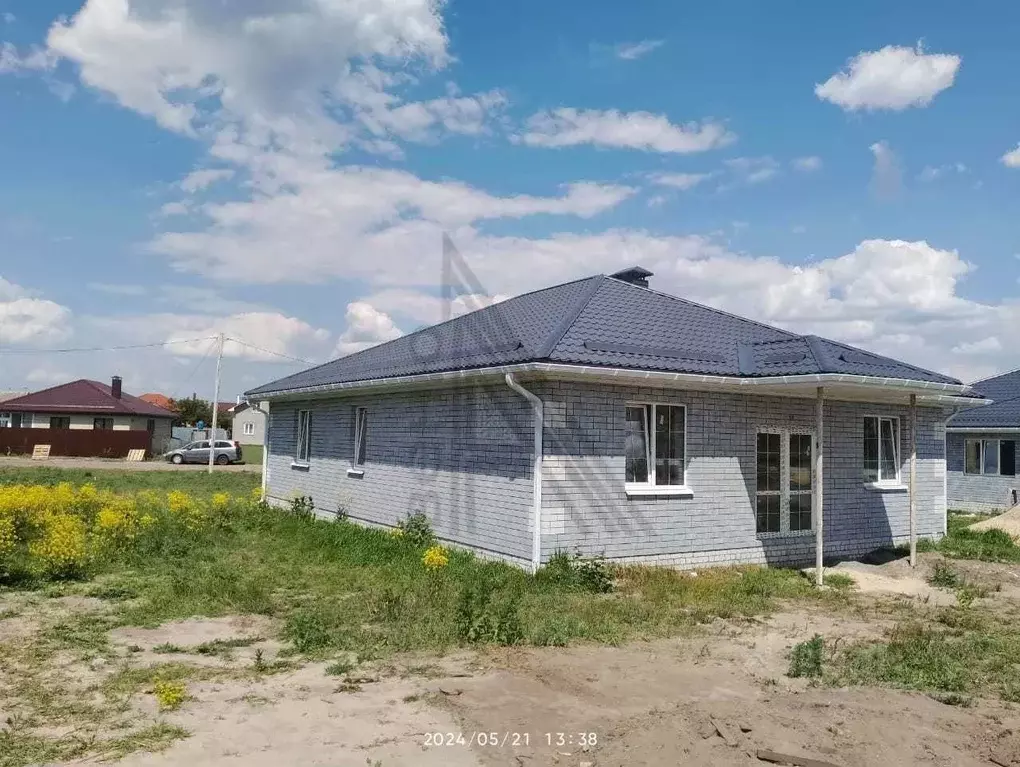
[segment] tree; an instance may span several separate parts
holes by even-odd
[[[174,425],[179,426],[196,426],[200,420],[208,427],[212,425],[212,411],[210,403],[203,399],[198,398],[194,393],[192,397],[179,400],[171,400],[171,407],[178,416]]]

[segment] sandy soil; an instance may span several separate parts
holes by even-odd
[[[981,531],[992,529],[998,529],[1004,531],[1016,540],[1020,540],[1020,504],[1000,515],[976,523],[970,526],[970,530]]]
[[[326,765],[342,767],[414,765],[489,766],[760,765],[759,748],[802,755],[843,767],[931,766],[966,767],[995,763],[1020,767],[1020,707],[983,699],[966,708],[944,705],[925,695],[885,689],[833,689],[786,677],[790,647],[818,633],[839,642],[880,637],[909,603],[929,604],[939,596],[920,588],[935,558],[927,555],[916,573],[900,562],[874,567],[840,567],[860,582],[860,601],[881,600],[866,621],[858,611],[786,610],[764,620],[718,621],[682,638],[615,647],[499,648],[435,658],[409,657],[358,666],[347,676],[329,676],[321,662],[257,679],[244,674],[188,683],[189,700],[176,713],[158,713],[153,696],[141,691],[131,698],[136,727],[158,720],[184,727],[191,734],[161,753],[135,753],[117,763],[129,767]],[[154,629],[125,628],[110,633],[120,661],[140,666],[171,661],[247,669],[257,649],[270,661],[281,647],[271,639],[278,627],[261,617],[180,620]],[[185,648],[217,639],[255,639],[223,659],[152,652],[167,642]],[[969,578],[1000,582],[1018,574],[1017,568],[979,563],[955,563]],[[91,682],[101,678],[107,669],[66,667],[62,672]],[[19,636],[32,622],[29,609],[6,629]],[[1010,594],[1002,590],[988,603],[1003,602],[993,609],[1016,609]],[[71,603],[50,600],[58,610],[72,609]]]

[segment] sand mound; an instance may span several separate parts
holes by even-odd
[[[1015,540],[1020,540],[1020,504],[1002,514],[986,520],[971,525],[969,529],[980,532],[985,530],[996,529],[1002,530],[1011,536]]]

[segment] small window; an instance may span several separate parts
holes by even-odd
[[[311,436],[311,411],[307,410],[298,411],[297,428],[296,462],[301,463],[308,463],[310,458]]]
[[[0,412],[0,428],[9,428],[11,424],[11,417],[10,413]]]
[[[1016,440],[976,439],[967,439],[965,443],[965,474],[1016,476]]]
[[[367,448],[367,409],[363,407],[356,408],[354,452],[354,466],[361,466],[365,464]]]
[[[114,419],[107,417],[98,417],[94,419],[93,428],[96,430],[113,430],[114,426]]]
[[[32,422],[31,416],[26,417],[21,413],[14,412],[11,416],[11,428],[22,428],[26,423],[30,426]]]
[[[70,429],[70,416],[50,416],[50,429]]]
[[[229,441],[216,441],[216,448],[225,448],[229,449],[234,447],[233,443]]]
[[[637,404],[625,407],[625,482],[629,485],[642,485],[652,487],[683,487],[685,483],[685,407],[681,405]]]
[[[897,418],[887,418],[871,416],[864,418],[863,461],[863,472],[865,481],[880,483],[895,483],[899,481],[899,422]]]
[[[246,422],[243,426],[243,434],[246,436],[254,436],[255,432],[255,426],[254,422]]]

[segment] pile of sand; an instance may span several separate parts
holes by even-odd
[[[1016,505],[1010,510],[1002,514],[986,520],[971,525],[969,529],[976,531],[981,531],[993,529],[998,529],[1003,531],[1010,535],[1014,540],[1020,541],[1020,505]]]

